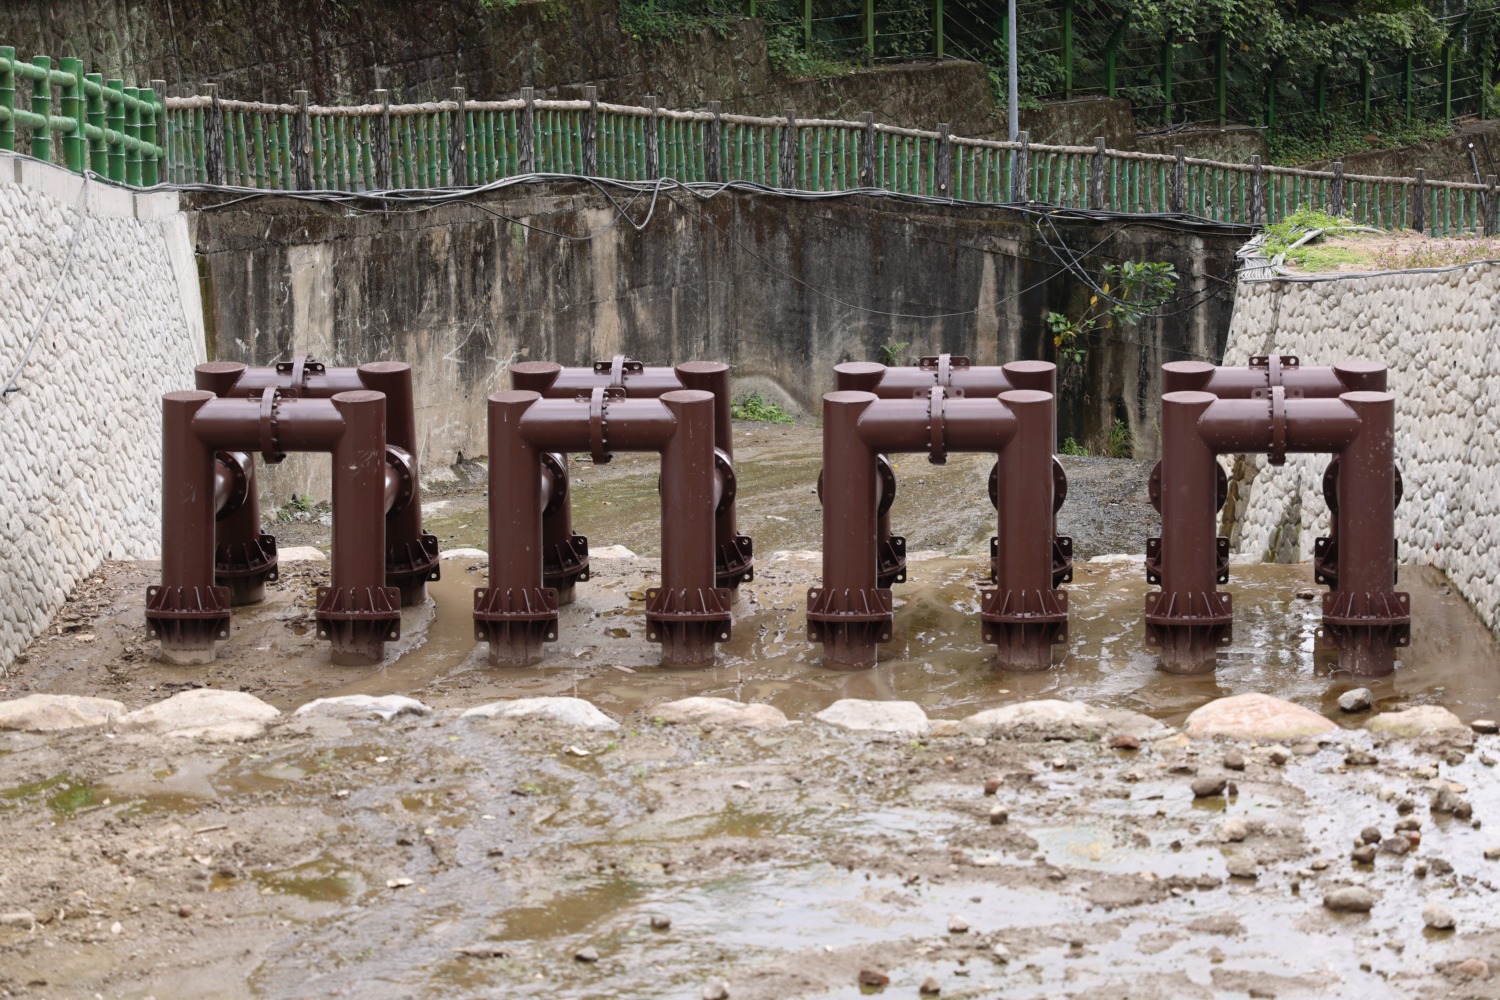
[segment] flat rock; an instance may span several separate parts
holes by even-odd
[[[629,559],[636,558],[636,553],[622,545],[609,545],[596,548],[590,547],[588,555],[592,559]]]
[[[1369,912],[1373,907],[1376,898],[1369,889],[1358,886],[1351,886],[1332,890],[1326,894],[1323,905],[1328,909],[1340,912]]]
[[[201,688],[181,692],[167,699],[122,716],[118,721],[118,729],[181,738],[197,738],[220,741],[231,741],[255,738],[263,734],[268,725],[281,714],[277,709],[247,693]]]
[[[889,733],[905,737],[921,737],[930,734],[931,725],[923,709],[913,701],[875,701],[856,699],[841,699],[817,714],[815,718],[823,723],[852,731]]]
[[[488,559],[488,553],[483,549],[472,547],[460,547],[441,551],[441,559],[445,560],[454,559],[474,560],[483,561]]]
[[[1170,734],[1168,727],[1146,715],[1126,710],[1102,708],[1083,703],[1060,700],[1037,700],[1017,703],[975,713],[962,720],[964,731],[972,735],[987,737],[1038,737],[1045,740],[1066,740],[1097,739],[1118,734],[1133,737],[1137,740],[1157,738]]]
[[[336,697],[316,699],[297,708],[293,714],[297,716],[318,715],[338,717],[378,717],[386,722],[400,715],[424,716],[430,714],[431,709],[416,699],[398,695],[375,696],[365,695],[349,695]]]
[[[282,563],[295,562],[327,562],[327,556],[320,550],[313,546],[289,546],[280,548],[277,550],[278,561]]]
[[[126,708],[122,703],[114,700],[72,695],[32,694],[21,698],[0,702],[0,729],[36,732],[57,732],[101,727],[126,714]]]
[[[1188,716],[1184,731],[1189,737],[1202,739],[1218,736],[1248,740],[1272,741],[1296,739],[1333,731],[1338,728],[1332,720],[1296,704],[1261,693],[1252,692],[1214,700],[1200,707]]]
[[[667,724],[690,724],[761,730],[786,727],[790,724],[783,712],[771,705],[759,703],[745,703],[726,698],[697,696],[682,699],[657,706],[650,710],[649,715]]]
[[[537,719],[594,731],[616,731],[620,725],[586,699],[566,697],[537,697],[532,698],[498,701],[468,709],[462,714],[462,718],[517,719]]]
[[[1395,738],[1448,738],[1466,741],[1472,740],[1472,729],[1452,712],[1439,706],[1426,705],[1413,707],[1403,711],[1381,713],[1368,720],[1365,727],[1370,732]]]

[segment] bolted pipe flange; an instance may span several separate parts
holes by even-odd
[[[260,393],[260,435],[261,457],[268,464],[279,464],[287,455],[280,449],[278,437],[278,413],[281,397],[280,390],[267,388]]]
[[[282,395],[287,398],[299,398],[306,394],[308,376],[315,374],[320,375],[326,373],[326,365],[315,360],[312,355],[308,354],[288,362],[278,362],[275,366],[276,374],[288,376],[280,388]]]

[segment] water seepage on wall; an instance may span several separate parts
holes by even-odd
[[[0,383],[8,379],[35,338],[33,354],[0,404],[0,540],[0,671],[44,627],[75,585],[109,559],[149,559],[158,556],[160,528],[160,395],[169,390],[192,387],[192,366],[205,357],[201,303],[187,224],[173,193],[135,194],[26,158],[0,153],[0,273],[5,280],[4,321],[0,323]]]
[[[1400,561],[1433,565],[1443,570],[1491,628],[1500,627],[1500,582],[1494,571],[1493,547],[1500,538],[1500,365],[1494,351],[1493,331],[1500,316],[1500,264],[1477,264],[1430,272],[1390,272],[1366,276],[1241,278],[1224,363],[1244,364],[1251,355],[1274,353],[1297,355],[1306,364],[1327,364],[1358,356],[1384,361],[1390,368],[1390,387],[1396,397],[1396,451],[1405,489],[1396,520]],[[1263,455],[1236,459],[1233,490],[1226,519],[1235,551],[1285,561],[1311,558],[1315,538],[1328,532],[1328,511],[1321,492],[1326,456],[1290,456],[1282,468],[1267,467]]]
[[[505,368],[516,359],[551,360],[575,366],[623,352],[652,364],[719,358],[807,412],[817,412],[839,362],[882,358],[882,347],[903,344],[902,358],[948,351],[984,364],[1054,355],[1047,310],[1081,316],[1093,291],[1058,262],[1076,253],[1094,270],[1113,260],[1168,260],[1183,274],[1182,301],[1169,318],[1090,337],[1086,367],[1064,398],[1061,433],[1101,445],[1117,419],[1127,421],[1141,455],[1155,452],[1160,364],[1183,357],[1219,360],[1228,326],[1235,251],[1247,228],[1059,212],[1048,217],[999,207],[924,203],[867,195],[808,200],[747,191],[634,193],[571,180],[517,184],[461,203],[390,212],[274,197],[243,200],[215,195],[191,195],[215,357],[263,365],[309,353],[329,363],[350,364],[385,358],[413,363],[424,471],[486,453],[484,398],[507,384]],[[324,493],[322,467],[290,460],[264,480],[273,494]]]

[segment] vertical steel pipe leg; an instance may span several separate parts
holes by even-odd
[[[1207,392],[1185,391],[1165,394],[1162,399],[1161,516],[1161,590],[1146,594],[1146,637],[1148,644],[1160,648],[1162,670],[1183,674],[1213,671],[1219,646],[1229,641],[1232,625],[1230,595],[1216,591],[1217,579],[1216,509],[1217,490],[1216,460],[1212,449],[1201,438],[1197,421],[1217,398]]]
[[[342,420],[343,428],[333,452],[333,481],[332,490],[333,538],[331,584],[318,589],[316,615],[319,636],[332,642],[332,663],[343,665],[368,665],[382,662],[385,642],[400,637],[400,591],[385,585],[386,400],[379,391],[357,390],[335,394],[330,400]]]
[[[1052,543],[1053,492],[1052,451],[1054,441],[1052,393],[1028,389],[1001,393],[999,398],[1016,417],[1016,434],[1000,451],[998,485],[997,588],[982,592],[982,628],[984,641],[995,644],[999,666],[1012,671],[1038,671],[1050,668],[1052,644],[1066,640],[1067,601],[1065,592],[1053,588]]]
[[[676,390],[659,397],[676,422],[671,437],[661,451],[661,494],[662,586],[647,589],[647,638],[662,643],[662,663],[677,666],[707,666],[713,663],[716,642],[729,639],[732,597],[728,589],[716,587],[714,396],[705,390]]]
[[[265,583],[279,578],[277,549],[275,537],[261,531],[258,498],[258,480],[253,456],[248,456],[235,467],[243,479],[237,501],[219,511],[216,528],[215,573],[216,583],[229,588],[232,605],[237,606],[258,603],[264,599]],[[229,398],[248,367],[242,363],[221,361],[202,364],[195,367],[195,387],[223,398]],[[231,457],[223,454],[221,460]]]
[[[891,590],[878,587],[877,492],[876,456],[860,437],[858,427],[861,416],[876,399],[874,394],[861,391],[837,391],[824,396],[823,458],[823,587],[808,589],[808,639],[823,643],[825,664],[839,668],[869,668],[877,661],[877,643],[890,639],[893,616]]]
[[[230,597],[228,588],[214,584],[214,452],[194,434],[194,415],[215,396],[206,390],[165,393],[162,403],[163,451],[162,492],[161,585],[148,587],[146,616],[149,635],[161,640],[161,660],[176,664],[206,664],[214,661],[217,640],[228,637],[230,622]]]
[[[1410,603],[1408,594],[1394,591],[1396,572],[1395,538],[1394,396],[1382,391],[1353,391],[1339,398],[1356,412],[1360,421],[1359,432],[1340,454],[1337,479],[1338,589],[1323,595],[1324,630],[1338,645],[1340,666],[1355,676],[1385,676],[1394,670],[1395,650],[1410,643]]]
[[[587,538],[573,531],[571,515],[571,495],[567,455],[560,452],[542,457],[544,470],[549,470],[553,481],[551,494],[543,512],[543,563],[544,585],[556,590],[559,607],[573,602],[577,582],[589,579],[590,569]],[[562,365],[552,362],[520,362],[509,366],[511,388],[544,394],[552,387],[562,372]]]
[[[410,469],[402,469],[403,492],[386,517],[385,580],[387,585],[399,589],[402,606],[422,604],[426,599],[426,583],[440,578],[440,556],[437,537],[423,532],[414,400],[411,365],[403,362],[375,362],[358,366],[360,381],[369,389],[385,394],[386,442],[410,456]]]
[[[731,409],[730,366],[722,363],[698,361],[676,365],[675,370],[678,379],[686,389],[711,392],[714,398],[714,442],[720,457],[716,461],[716,471],[724,487],[733,481],[733,439]],[[717,586],[729,588],[733,597],[741,583],[753,580],[753,543],[751,537],[738,533],[734,491],[730,489],[721,489],[723,497],[717,505],[715,519],[715,569]]]
[[[489,477],[489,587],[474,590],[474,614],[477,640],[488,643],[491,664],[522,667],[541,658],[544,643],[557,638],[558,603],[556,590],[544,586],[542,556],[542,489],[541,452],[526,440],[521,424],[528,410],[541,396],[535,391],[514,390],[492,394],[488,401]]]

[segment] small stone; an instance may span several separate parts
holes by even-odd
[[[1299,756],[1309,756],[1316,755],[1320,749],[1320,744],[1310,741],[1304,741],[1293,746],[1293,752]]]
[[[1226,867],[1229,875],[1234,878],[1247,879],[1255,879],[1258,875],[1258,864],[1251,856],[1243,854],[1236,854],[1227,859]]]
[[[1483,853],[1485,860],[1500,860],[1500,846],[1493,846],[1485,849]]]
[[[998,791],[1002,785],[1001,779],[992,778],[985,780],[982,793],[986,796],[994,796]]]
[[[989,823],[992,825],[1003,825],[1007,823],[1009,818],[1008,810],[1000,806],[994,806],[989,813]]]
[[[1006,945],[1002,942],[998,942],[991,948],[991,955],[994,960],[1001,964],[1008,964],[1012,956],[1010,951]]]
[[[954,934],[960,934],[967,933],[969,926],[967,922],[960,917],[954,916],[948,921],[948,932]]]
[[[1118,734],[1111,739],[1109,743],[1110,748],[1120,750],[1138,750],[1140,747],[1140,739],[1134,735],[1126,734]],[[934,981],[929,978],[928,982],[931,981],[936,985]],[[932,992],[937,992],[936,988]]]
[[[0,927],[12,927],[30,930],[35,926],[36,920],[34,914],[29,911],[0,912]]]
[[[1192,783],[1191,788],[1194,798],[1206,798],[1221,795],[1225,790],[1228,781],[1222,776],[1213,776],[1196,778]]]
[[[1458,974],[1468,978],[1485,979],[1489,977],[1489,966],[1484,960],[1477,958],[1469,958],[1458,964],[1455,969]]]
[[[188,904],[182,904],[177,907],[176,913],[181,918],[189,918],[193,915],[194,911],[193,907]]]
[[[1452,815],[1460,819],[1468,819],[1472,814],[1472,807],[1449,787],[1445,785],[1434,794],[1430,804],[1430,812],[1435,815],[1445,814]]]
[[[1452,930],[1456,925],[1455,917],[1448,909],[1436,902],[1432,902],[1423,907],[1422,915],[1425,926],[1434,930]]]
[[[1371,766],[1379,763],[1378,757],[1371,753],[1357,750],[1346,754],[1345,761],[1346,766]]]
[[[1396,810],[1399,815],[1406,815],[1412,813],[1415,809],[1415,801],[1409,798],[1402,798],[1396,804]]]
[[[1244,755],[1238,751],[1230,751],[1223,756],[1222,764],[1226,769],[1239,772],[1244,771],[1246,767],[1246,761]]]
[[[595,947],[591,946],[587,946],[575,953],[574,957],[576,961],[584,963],[597,963],[600,957],[599,953]]]
[[[1411,842],[1406,836],[1399,835],[1381,840],[1380,848],[1382,852],[1400,856],[1407,854],[1412,848]]]
[[[1244,841],[1248,835],[1249,830],[1246,821],[1240,818],[1231,818],[1220,825],[1217,832],[1217,839],[1223,843],[1235,843]]]
[[[1359,842],[1365,844],[1377,844],[1382,840],[1382,835],[1379,829],[1373,826],[1369,826],[1362,829],[1359,835]]]
[[[1413,875],[1418,878],[1425,878],[1428,873],[1428,865],[1424,862],[1419,861],[1413,868]]]
[[[653,915],[650,919],[650,925],[653,930],[664,931],[670,929],[672,925],[671,918],[665,915]]]
[[[725,980],[718,978],[709,979],[703,988],[701,996],[703,1000],[729,1000],[730,996],[729,986]]]
[[[116,921],[110,926],[110,933],[113,935],[118,935],[122,933],[123,927],[120,922]]]
[[[1325,858],[1316,858],[1308,864],[1312,870],[1320,872],[1325,870],[1330,867],[1330,861]]]
[[[872,969],[863,969],[858,972],[857,981],[861,987],[882,987],[888,985],[890,981],[889,976],[882,972]]]
[[[929,996],[938,996],[941,992],[941,987],[938,981],[935,977],[928,975],[922,982],[919,987],[919,994]]]
[[[1351,860],[1356,863],[1368,865],[1373,864],[1376,856],[1377,850],[1376,846],[1372,844],[1363,844],[1353,849],[1351,853]]]
[[[1450,875],[1454,873],[1454,869],[1451,863],[1441,858],[1432,858],[1429,862],[1429,866],[1431,871],[1434,876],[1439,877]]]
[[[1413,816],[1407,816],[1398,820],[1395,824],[1394,829],[1399,832],[1420,830],[1421,826],[1420,820]]]
[[[1338,697],[1338,705],[1340,710],[1346,713],[1356,713],[1368,711],[1373,705],[1374,701],[1372,692],[1367,688],[1357,688],[1345,692]]]
[[[1369,889],[1359,886],[1352,886],[1332,890],[1324,896],[1324,907],[1339,912],[1351,912],[1366,913],[1372,909],[1375,901],[1374,895]]]
[[[1291,758],[1291,753],[1286,748],[1279,746],[1274,746],[1270,748],[1268,756],[1272,763],[1279,766],[1283,766],[1289,762]]]

